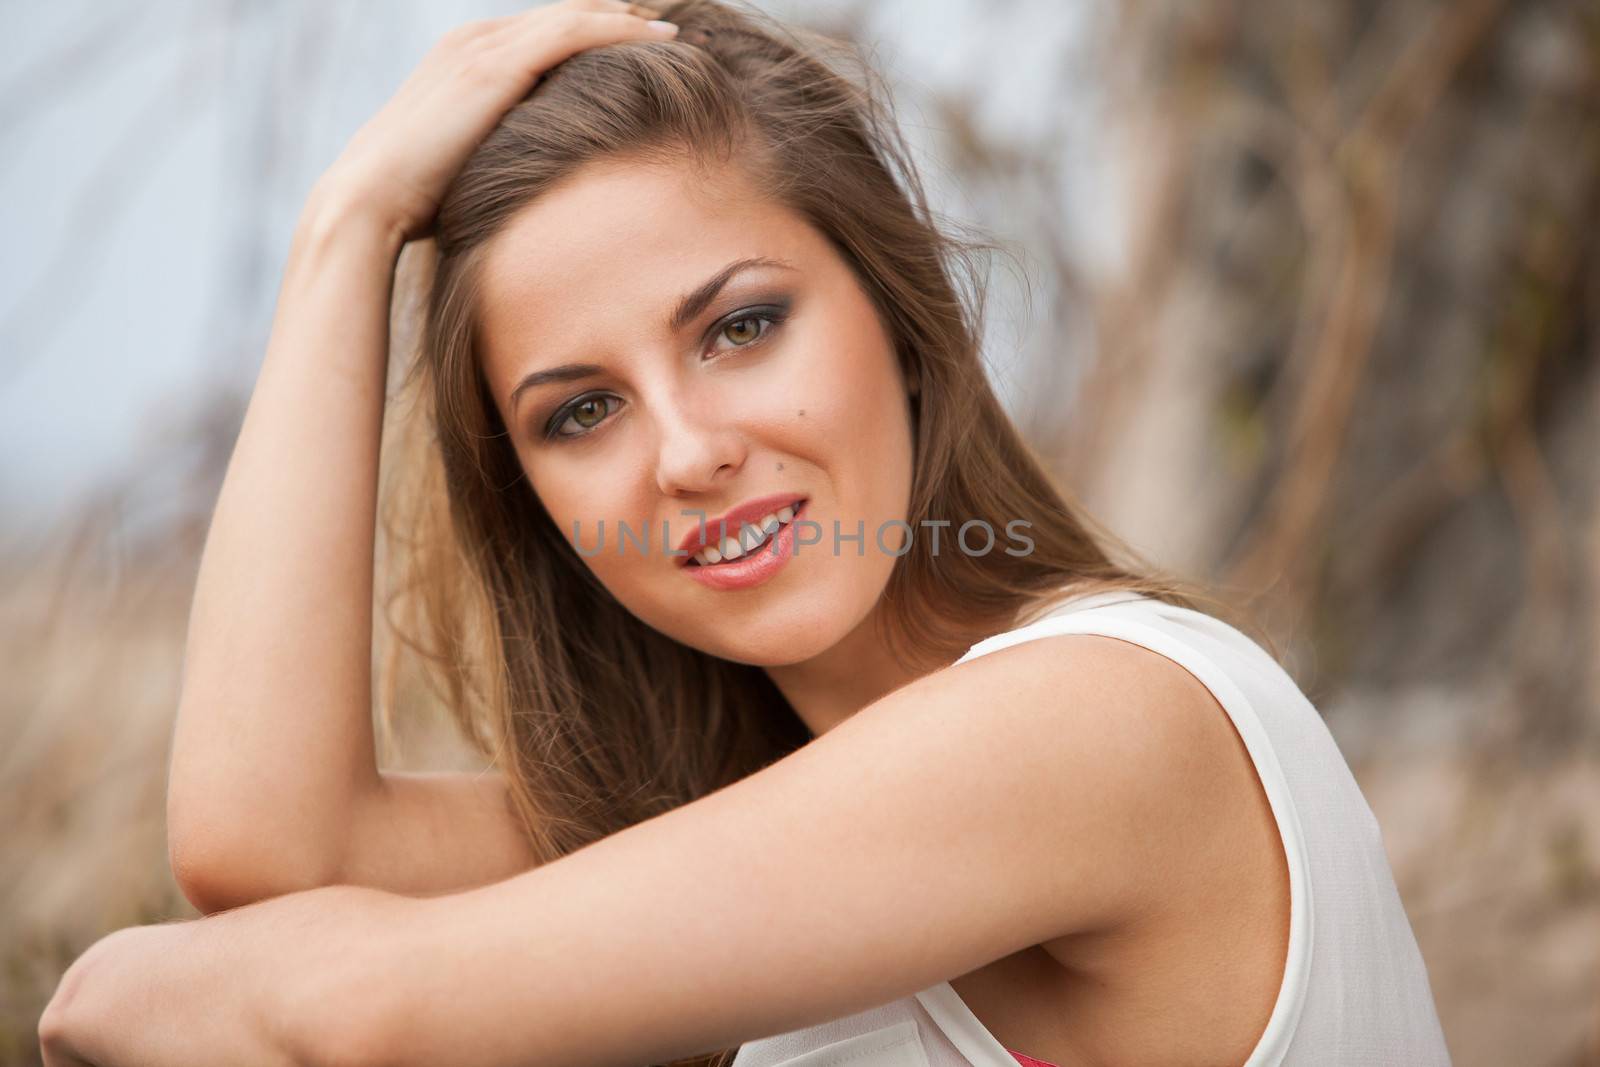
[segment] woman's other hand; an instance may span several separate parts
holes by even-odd
[[[40,1020],[38,1031],[43,1067],[294,1067],[365,1062],[388,1021],[380,980],[402,964],[394,948],[419,901],[362,887],[330,886],[288,895],[202,919],[121,929],[97,941],[68,968]]]
[[[470,155],[507,111],[527,94],[546,70],[581,50],[628,40],[671,39],[678,27],[655,20],[657,10],[619,0],[559,0],[516,15],[467,22],[445,34],[381,110],[360,128],[317,186],[347,210],[375,213],[377,223],[406,241],[428,235],[444,191]]]

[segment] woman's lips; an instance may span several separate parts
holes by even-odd
[[[681,568],[685,574],[709,588],[728,591],[753,588],[767,582],[784,567],[795,553],[795,525],[805,512],[808,501],[802,500],[790,521],[784,524],[764,542],[732,561],[703,565],[692,563]]]
[[[756,528],[760,519],[777,514],[785,508],[792,509],[791,522],[810,498],[798,494],[774,494],[744,503],[719,518],[698,521],[680,542],[677,562],[679,566],[699,566],[694,557],[707,548],[716,548],[720,554],[728,539],[741,543],[747,528]],[[766,547],[768,538],[764,537],[759,545],[746,551],[757,551]]]

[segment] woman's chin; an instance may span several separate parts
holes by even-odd
[[[698,639],[686,642],[717,658],[763,668],[785,667],[804,662],[826,650],[826,645],[813,649],[810,641],[801,640],[797,634],[789,638],[729,642],[725,637],[707,638],[703,635]]]

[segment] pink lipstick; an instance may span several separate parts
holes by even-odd
[[[704,531],[699,525],[680,543],[680,548],[690,554],[679,558],[679,568],[688,576],[708,587],[721,590],[753,589],[771,579],[795,553],[794,525],[805,513],[808,498],[791,494],[779,494],[752,500],[705,524]],[[721,544],[722,523],[727,522],[727,537],[739,541],[742,524],[754,527],[756,520],[784,507],[794,507],[794,516],[761,542],[734,559],[708,564],[697,563],[690,557],[707,545]]]

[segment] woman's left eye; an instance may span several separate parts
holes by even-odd
[[[725,321],[714,333],[719,338],[725,338],[732,342],[731,347],[747,347],[763,339],[783,320],[784,314],[779,308],[743,311],[736,317]]]

